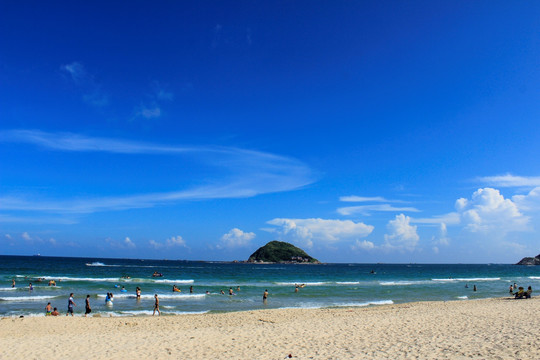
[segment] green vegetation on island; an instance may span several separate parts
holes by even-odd
[[[253,263],[260,262],[269,263],[310,263],[315,264],[320,263],[318,260],[310,256],[303,250],[287,242],[275,241],[271,241],[256,251],[249,257],[248,262]]]

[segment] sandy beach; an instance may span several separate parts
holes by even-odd
[[[103,318],[65,317],[1,318],[0,323],[0,359],[85,359],[89,358],[108,359],[170,359],[177,358],[200,359],[281,359],[290,357],[301,359],[540,359],[540,341],[538,335],[540,324],[540,299],[515,300],[507,298],[444,302],[423,302],[363,308],[265,310],[215,314],[144,317],[121,317]]]

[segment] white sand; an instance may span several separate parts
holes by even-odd
[[[364,308],[302,310],[298,309],[253,311],[221,314],[185,315],[156,317],[76,318],[68,317],[4,318],[0,320],[0,359],[239,359],[284,359],[290,354],[299,359],[540,359],[540,299],[535,298],[526,300],[498,299],[441,302],[425,302]]]

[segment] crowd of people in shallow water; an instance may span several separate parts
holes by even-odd
[[[509,294],[516,299],[526,299],[531,298],[532,292],[532,287],[528,286],[527,290],[515,283],[509,287]],[[71,314],[73,317],[74,309],[76,305],[73,298],[74,294],[72,292],[68,299],[68,306],[66,316]],[[49,301],[45,309],[46,316],[58,316],[59,314],[58,310],[55,306],[54,309]],[[160,316],[161,314],[159,307],[159,298],[158,294],[154,294],[154,301],[153,316],[157,311]],[[105,299],[105,304],[109,306],[113,305],[114,296],[112,292],[107,292]],[[85,317],[92,312],[90,304],[90,295],[87,295],[85,302]],[[141,289],[138,285],[135,291],[135,297],[138,302],[141,298]],[[269,294],[267,288],[263,293],[263,303],[266,304]],[[295,293],[306,286],[305,284],[295,284]],[[181,292],[181,290],[174,284],[171,291],[176,292]],[[228,291],[228,295],[232,296],[236,295],[231,286]],[[50,280],[48,284],[50,286],[56,286],[55,280]],[[193,294],[194,291],[193,286],[189,286],[189,293]],[[29,291],[33,291],[33,286],[31,281],[29,284]],[[12,288],[15,288],[16,284],[15,279],[12,279]],[[123,285],[120,292],[128,292]],[[163,275],[159,273],[154,273],[152,277],[159,276]],[[224,289],[220,289],[220,294],[225,295]],[[235,291],[240,292],[240,286],[237,286]],[[37,278],[39,282],[44,281],[44,278]],[[477,291],[476,285],[474,285],[473,291]],[[208,290],[204,294],[209,295],[211,294]],[[464,286],[468,289],[468,283]],[[115,285],[115,289],[119,287],[119,285]],[[122,278],[129,278],[128,276],[124,276]]]

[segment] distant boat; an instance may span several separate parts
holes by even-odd
[[[33,256],[37,256],[37,257],[41,256],[39,252],[38,254],[34,254]]]

